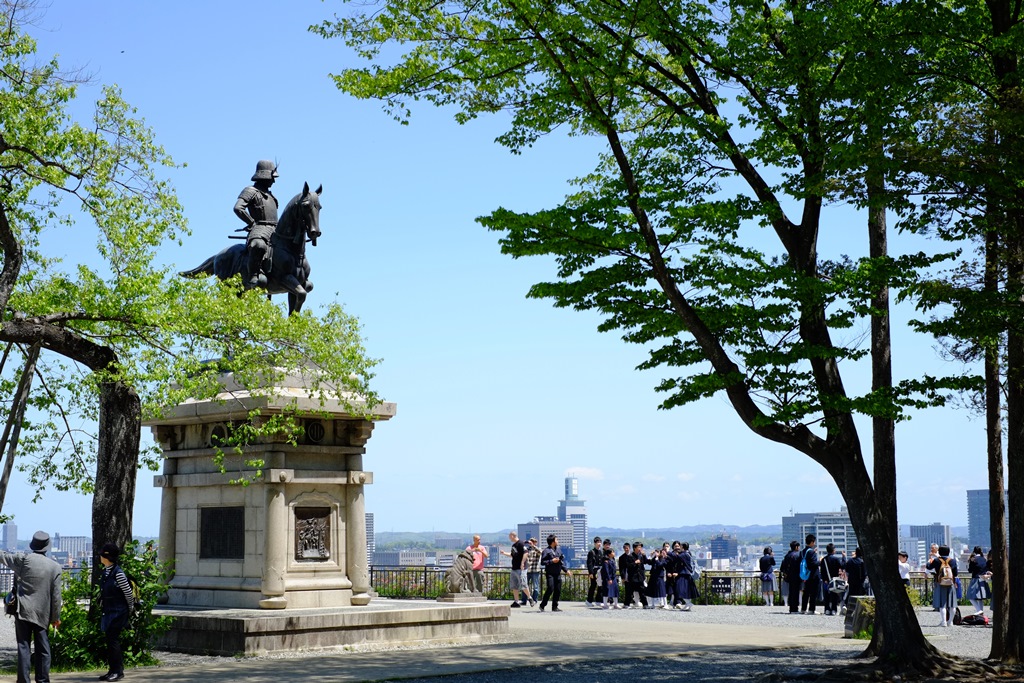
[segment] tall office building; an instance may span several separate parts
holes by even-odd
[[[17,548],[18,538],[17,525],[12,523],[3,524],[2,531],[2,539],[0,539],[0,545],[7,550],[16,550]]]
[[[951,532],[949,526],[937,522],[929,525],[909,525],[910,536],[922,540],[928,548],[933,544],[950,547],[951,543]]]
[[[367,561],[368,565],[374,565],[375,543],[374,518],[374,513],[365,513],[366,543]]]
[[[968,531],[968,542],[971,547],[980,546],[986,551],[992,547],[989,490],[967,490]],[[1008,529],[1008,517],[1009,507],[1008,492],[1004,492],[1004,496],[1006,515],[1006,525]]]
[[[803,545],[807,531],[805,529],[807,525],[813,525],[814,519],[814,513],[796,513],[782,518],[782,536],[783,546],[788,550],[790,541],[796,540]]]
[[[573,476],[565,477],[565,498],[558,503],[557,519],[562,522],[569,522],[572,527],[572,536],[563,540],[563,545],[570,545],[574,550],[577,556],[585,555],[590,546],[589,532],[585,502],[578,495],[578,479]]]
[[[857,546],[857,540],[847,509],[844,505],[838,512],[797,513],[788,517],[783,517],[783,541],[787,548],[790,541],[796,540],[803,544],[807,535],[812,534],[816,535],[818,547],[823,549],[830,543],[834,544],[836,552],[845,552],[848,558]]]

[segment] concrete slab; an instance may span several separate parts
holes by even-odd
[[[435,644],[480,643],[508,633],[509,607],[502,603],[442,604],[410,601],[400,604],[383,602],[380,606],[303,609],[272,611],[253,609],[219,609],[165,606],[154,610],[155,614],[174,617],[173,628],[156,643],[157,649],[175,652],[232,656],[245,656],[385,643],[391,646]]]

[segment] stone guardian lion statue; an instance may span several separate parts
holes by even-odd
[[[455,559],[452,567],[447,570],[444,578],[445,588],[448,593],[455,593],[474,592],[474,586],[472,574],[472,568],[474,559],[473,554],[467,551],[462,551]]]

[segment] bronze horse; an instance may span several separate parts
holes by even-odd
[[[301,310],[307,294],[314,286],[308,279],[311,269],[304,252],[307,239],[314,247],[321,232],[319,227],[320,197],[322,191],[322,185],[313,192],[305,182],[302,193],[288,201],[281,215],[271,241],[271,249],[269,275],[261,273],[259,277],[259,286],[269,295],[288,292],[289,315]],[[241,273],[243,283],[249,280],[245,244],[235,244],[208,258],[198,267],[178,273],[183,277],[196,278],[214,275],[222,281]]]

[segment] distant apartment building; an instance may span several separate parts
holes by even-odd
[[[923,540],[912,536],[899,536],[899,548],[908,554],[908,562],[913,570],[917,570],[927,563],[929,544]]]
[[[576,556],[584,556],[590,547],[589,531],[585,501],[579,498],[578,479],[573,476],[565,477],[564,484],[565,498],[559,502],[557,510],[557,520],[564,522],[569,522],[572,526],[572,534],[567,538],[560,538],[560,544],[572,547]]]
[[[17,525],[12,523],[3,524],[2,531],[2,538],[0,538],[0,544],[4,550],[16,550],[18,542],[18,534]]]
[[[68,557],[66,564],[78,564],[84,559],[91,559],[92,555],[92,539],[86,536],[61,536],[60,533],[54,533],[53,538],[53,552],[67,553]]]
[[[830,543],[834,544],[836,552],[845,552],[848,558],[857,546],[857,540],[847,509],[844,505],[839,511],[808,513],[798,513],[782,519],[783,529],[783,541],[788,546],[789,541],[796,540],[803,544],[807,535],[812,534],[816,535],[818,547],[823,549]]]
[[[503,546],[496,544],[487,546],[488,556],[485,562],[485,566],[490,567],[511,568],[511,557],[500,554]],[[509,545],[504,548],[507,550]]]
[[[375,561],[374,557],[375,549],[374,513],[365,513],[366,541],[367,562],[369,565],[373,565]]]
[[[570,522],[558,520],[555,516],[535,517],[532,522],[518,524],[518,537],[525,539],[534,538],[538,539],[538,547],[544,549],[547,545],[546,540],[549,534],[553,534],[558,538],[561,549],[568,559],[572,560],[577,556],[567,541],[572,538],[573,527]]]
[[[434,546],[439,549],[448,550],[457,550],[461,551],[464,547],[470,544],[471,540],[460,536],[436,536],[434,540]]]
[[[716,560],[727,559],[733,559],[739,557],[738,538],[722,533],[712,537],[708,544],[708,550],[710,554],[710,559]]]
[[[447,568],[453,566],[455,559],[460,553],[462,551],[456,550],[438,550],[435,555],[435,563],[437,567]]]
[[[980,546],[986,551],[992,547],[989,489],[981,490],[967,490],[968,535],[968,543],[970,547]],[[1004,496],[1006,515],[1006,525],[1008,529],[1008,522],[1009,505],[1008,492],[1004,492]]]
[[[378,566],[425,566],[429,564],[433,564],[433,558],[428,557],[427,552],[422,550],[402,550],[398,551],[379,551],[375,553],[375,564]]]
[[[931,544],[936,544],[940,546],[951,546],[951,532],[949,526],[937,522],[927,525],[910,525],[909,530],[910,536],[919,539],[925,543],[926,547],[930,547]]]

